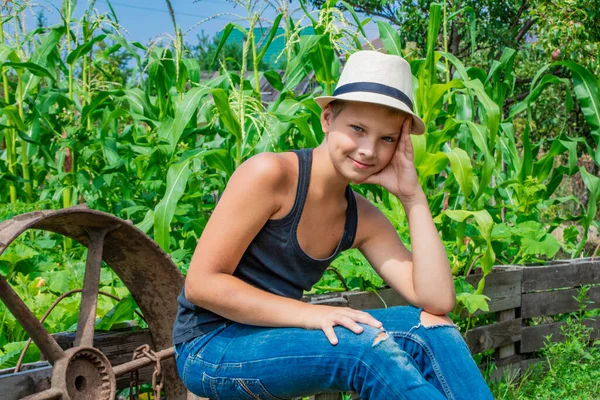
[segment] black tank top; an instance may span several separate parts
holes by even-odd
[[[335,251],[330,257],[323,259],[315,259],[304,252],[299,245],[297,237],[297,229],[304,206],[309,186],[312,161],[312,149],[294,150],[299,160],[299,176],[294,204],[289,213],[281,219],[268,220],[246,249],[233,275],[247,283],[273,294],[300,300],[304,291],[308,291],[320,278],[325,270],[340,252],[350,248],[354,241],[357,225],[357,210],[353,191],[347,185],[345,194],[347,201],[346,217],[343,235]],[[178,298],[178,312],[173,331],[173,343],[178,344],[203,334],[207,333],[230,320],[203,308],[193,304],[186,299],[183,288]]]

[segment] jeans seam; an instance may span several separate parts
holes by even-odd
[[[413,341],[423,348],[425,352],[430,359],[434,371],[438,380],[444,391],[449,400],[453,400],[455,398],[452,393],[447,382],[443,373],[431,349],[427,343],[423,339],[416,335],[409,333],[416,327],[413,327],[408,333],[402,332],[388,332],[390,335],[398,337],[403,337],[409,339]]]

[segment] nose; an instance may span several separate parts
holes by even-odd
[[[375,144],[373,141],[366,138],[362,138],[364,139],[360,141],[358,151],[359,154],[363,160],[367,160],[372,158],[374,156],[375,152]]]

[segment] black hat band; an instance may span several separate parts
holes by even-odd
[[[340,86],[334,91],[333,96],[336,96],[342,94],[354,92],[368,92],[380,94],[388,96],[400,101],[408,106],[411,111],[413,111],[412,101],[410,99],[405,93],[393,87],[377,83],[369,82],[355,82]]]

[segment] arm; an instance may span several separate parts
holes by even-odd
[[[254,287],[232,275],[247,247],[269,218],[280,209],[281,197],[286,191],[281,156],[270,153],[262,153],[243,163],[232,176],[199,241],[193,256],[185,283],[185,295],[188,301],[234,321],[252,325],[279,327],[299,327],[307,329],[322,329],[333,345],[338,342],[332,326],[342,325],[358,334],[363,329],[357,322],[378,327],[382,324],[366,312],[349,308],[315,305],[273,294]]]
[[[422,192],[411,200],[403,202],[408,221],[412,246],[412,254],[402,243],[392,225],[382,213],[363,197],[360,202],[363,210],[360,222],[364,224],[361,235],[362,240],[358,247],[376,271],[387,283],[410,303],[436,315],[446,314],[452,310],[455,303],[455,290],[447,256],[431,216],[425,196]]]
[[[185,295],[189,301],[229,319],[242,323],[265,326],[303,326],[303,316],[311,306],[300,301],[275,295],[254,287],[232,275],[246,248],[269,218],[279,209],[279,202],[283,181],[282,166],[277,154],[263,153],[252,158],[244,163],[235,171],[208,222],[199,241],[193,256],[185,283]]]
[[[414,152],[410,138],[411,118],[406,118],[403,123],[400,141],[391,160],[383,170],[370,176],[364,183],[374,183],[380,185],[401,200],[407,216],[413,253],[409,252],[401,242],[395,229],[380,211],[366,200],[361,199],[369,205],[362,208],[367,210],[362,219],[367,227],[361,238],[359,248],[382,278],[408,301],[432,314],[446,314],[452,310],[456,301],[453,281],[449,264],[443,245],[434,224],[425,195],[419,183],[414,162]]]

